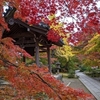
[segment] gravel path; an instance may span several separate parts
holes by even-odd
[[[64,81],[65,85],[67,85],[73,88],[77,89],[81,89],[85,91],[87,93],[91,94],[89,90],[84,86],[84,83],[83,85],[79,79],[75,79],[63,78],[63,83]]]

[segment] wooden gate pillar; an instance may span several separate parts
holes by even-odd
[[[36,41],[35,46],[35,61],[38,67],[40,66],[39,59],[39,46],[38,41]]]
[[[51,70],[51,64],[50,57],[51,59],[50,52],[50,47],[48,45],[47,49],[47,53],[48,63],[49,72],[51,73],[52,68]]]

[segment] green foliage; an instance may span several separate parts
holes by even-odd
[[[77,58],[78,57],[74,56],[72,58],[71,56],[69,60],[64,59],[66,58],[60,57],[58,58],[60,63],[61,63],[61,72],[63,72],[68,74],[67,77],[70,78],[75,78],[75,70],[78,69],[78,65],[82,65],[81,64]]]
[[[52,73],[55,74],[57,72],[56,67],[56,65],[55,64],[51,64],[52,69]]]
[[[92,69],[91,66],[82,66],[84,65],[80,66],[80,71],[83,72],[87,72],[85,73],[90,72],[91,72]]]
[[[71,69],[75,70],[79,68],[77,67],[81,65],[81,64],[77,58],[78,57],[74,56],[73,57],[72,56],[68,62],[68,69],[70,72],[70,68]]]
[[[76,56],[73,56],[72,58],[71,56],[69,60],[65,60],[67,59],[63,57],[58,57],[58,59],[61,64],[61,72],[69,72],[70,69],[74,70],[78,69],[78,65],[82,65],[81,64]]]
[[[40,58],[40,60],[41,64],[46,65],[48,64],[47,59],[45,58]]]
[[[61,67],[65,66],[68,61],[67,61],[65,57],[58,57],[59,62],[61,63]]]
[[[70,78],[75,78],[75,72],[72,68],[72,70],[70,69],[67,77]]]
[[[25,58],[25,62],[27,65],[32,64],[36,61],[31,60],[33,59]]]
[[[86,74],[92,77],[100,77],[100,69],[91,69],[91,71],[87,73]]]
[[[34,97],[34,99],[38,100],[36,99],[41,98],[43,100],[50,100],[50,99],[47,95],[47,94],[41,92],[41,93],[36,94]]]
[[[82,72],[86,71],[86,67],[81,67],[80,70],[80,72]]]

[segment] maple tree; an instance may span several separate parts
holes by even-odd
[[[57,25],[63,16],[74,17],[76,12],[77,17],[80,15],[79,19],[77,19],[77,26],[74,22],[69,24],[64,22],[67,26],[64,28],[62,25],[59,30],[55,29],[51,29],[48,34],[48,39],[51,39],[55,41],[58,41],[60,36],[65,38],[66,31],[65,29],[67,29],[67,31],[72,32],[73,28],[76,26],[76,28],[82,28],[80,31],[81,32],[83,28],[84,28],[85,31],[87,27],[87,26],[85,28],[83,27],[85,22],[87,21],[87,25],[92,25],[93,25],[93,30],[95,27],[98,32],[99,30],[99,26],[98,28],[99,23],[97,19],[98,18],[99,20],[99,14],[91,13],[91,9],[87,6],[92,3],[93,3],[93,7],[95,7],[96,12],[99,12],[94,1],[90,0],[89,1],[85,0],[80,1],[74,0],[69,1],[65,0],[64,1],[60,0],[10,0],[0,0],[0,50],[0,76],[3,76],[5,80],[6,80],[10,83],[11,87],[5,87],[5,89],[0,90],[0,99],[15,100],[19,100],[26,99],[30,100],[34,97],[37,100],[43,100],[43,96],[47,96],[51,99],[52,98],[55,100],[78,100],[82,99],[86,100],[91,99],[95,99],[89,94],[84,93],[84,91],[78,90],[73,89],[69,87],[66,87],[62,82],[58,81],[49,73],[47,68],[43,67],[44,68],[39,68],[35,65],[27,66],[21,62],[21,57],[20,53],[24,55],[22,56],[28,57],[32,59],[32,57],[22,49],[17,46],[13,44],[14,40],[10,38],[6,38],[2,39],[2,35],[5,28],[9,31],[9,29],[2,15],[3,13],[3,7],[4,3],[8,2],[7,4],[12,7],[16,7],[16,11],[14,15],[14,18],[18,18],[24,21],[27,21],[29,25],[36,24],[37,24],[42,21],[50,25],[55,24],[53,25]],[[48,16],[52,16],[57,12],[55,11],[60,11],[61,15],[57,17],[52,18],[52,20],[49,20]],[[82,15],[82,13],[88,12],[90,11],[90,14],[88,14],[88,17]],[[87,9],[81,7],[85,5]],[[90,22],[92,18],[93,18],[93,22],[91,22]],[[96,14],[97,18],[94,18]],[[64,34],[64,35],[60,34],[60,32]],[[95,21],[97,22],[95,24],[94,21]],[[65,12],[68,11],[68,13]]]
[[[96,6],[100,4],[99,0],[80,0],[82,1],[76,0],[41,0],[43,1],[37,0],[1,0],[0,2],[1,8],[4,3],[4,1],[9,2],[9,5],[12,6],[16,7],[17,9],[14,15],[15,18],[18,18],[24,20],[22,21],[27,21],[30,25],[35,24],[37,24],[42,21],[50,26],[57,26],[59,23],[60,22],[62,23],[61,27],[58,28],[60,29],[56,29],[56,30],[52,27],[48,33],[48,38],[52,40],[57,41],[59,40],[59,36],[62,37],[66,37],[66,34],[69,34],[70,32],[70,36],[69,41],[73,43],[76,43],[81,40],[85,38],[84,37],[83,33],[86,34],[96,33],[96,32],[100,33],[100,26],[99,28],[100,22],[100,11],[98,6]],[[2,19],[2,8],[0,12],[1,14],[0,23],[6,28],[7,28],[7,25],[4,24],[4,20]],[[64,34],[64,35],[61,35],[61,33]],[[74,33],[76,34],[71,34]]]
[[[74,54],[77,58],[77,60],[78,58],[81,63],[80,66],[83,64],[83,60],[86,60],[86,55],[85,54],[84,55],[85,51],[89,51],[87,50],[88,48],[84,50],[85,47],[88,47],[88,41],[92,39],[95,34],[86,34],[88,35],[85,34],[86,39],[85,37],[84,40],[78,43],[74,46],[72,46],[73,52]],[[90,55],[87,56],[88,58],[89,56]]]
[[[100,39],[100,35],[97,33],[95,34],[94,34],[92,38],[89,40],[88,39],[88,44],[85,46],[84,47],[81,51],[82,53],[83,56],[84,54],[83,61],[85,65],[88,65],[92,67],[93,66],[99,66],[100,62],[99,57],[100,59],[99,55],[100,55],[99,53],[100,49],[99,50],[100,45],[99,47],[100,42],[99,37]]]
[[[57,47],[56,50],[55,54],[60,57],[62,57],[66,58],[66,60],[67,62],[70,58],[71,57],[75,54],[72,53],[72,48],[71,47],[68,43],[67,41],[66,43],[66,38],[63,38],[63,41],[65,45],[64,45],[61,47]]]
[[[5,99],[9,100],[13,99],[17,100],[26,99],[31,100],[34,96],[34,99],[39,100],[43,100],[47,95],[49,98],[53,98],[55,100],[70,100],[68,99],[78,100],[82,98],[87,99],[91,98],[91,100],[92,100],[93,97],[89,94],[84,93],[84,91],[80,90],[76,90],[69,87],[67,87],[62,83],[54,78],[48,71],[48,69],[49,68],[45,67],[40,68],[35,65],[27,66],[23,63],[22,63],[20,59],[21,59],[21,55],[18,54],[21,53],[25,56],[32,59],[33,58],[22,49],[17,46],[14,45],[11,38],[6,38],[1,40],[0,49],[0,76],[4,76],[2,77],[9,82],[11,86],[6,86],[5,89],[1,89],[0,92],[0,99]],[[13,61],[12,59],[13,56]],[[13,54],[12,52],[13,50]],[[17,64],[16,62],[17,60]],[[9,42],[6,42],[7,41]]]

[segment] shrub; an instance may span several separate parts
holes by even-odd
[[[74,78],[75,76],[75,71],[74,70],[70,70],[68,74],[68,78]]]

